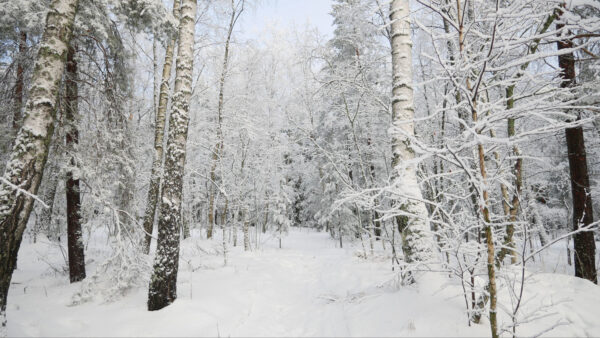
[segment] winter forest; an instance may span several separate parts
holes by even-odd
[[[249,18],[262,9],[302,0],[0,0],[0,247],[0,336],[393,336],[600,337],[597,241],[600,233],[600,0],[325,0],[332,31],[324,32],[315,25],[267,25],[252,36]]]

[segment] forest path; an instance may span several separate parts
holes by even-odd
[[[258,248],[245,253],[242,246],[229,248],[228,265],[224,268],[221,239],[204,240],[197,236],[183,241],[178,279],[178,300],[161,311],[150,312],[146,310],[148,276],[137,276],[140,285],[116,301],[107,302],[103,291],[111,285],[111,280],[102,275],[98,278],[104,282],[93,289],[94,300],[80,305],[72,305],[73,295],[81,290],[82,283],[68,284],[68,275],[60,271],[65,264],[60,248],[43,239],[34,244],[27,240],[23,243],[8,300],[8,336],[108,337],[113,336],[209,336],[213,337],[264,336],[489,336],[489,329],[484,319],[481,324],[468,327],[461,288],[455,279],[448,279],[446,274],[432,273],[421,276],[417,285],[398,288],[391,286],[396,274],[390,270],[390,259],[376,246],[376,254],[364,260],[356,254],[364,251],[359,243],[345,243],[341,250],[328,234],[304,229],[293,229],[283,240],[283,249],[278,249],[278,240],[270,235],[263,235]],[[585,280],[559,274],[538,274],[528,281],[525,290],[527,298],[520,313],[523,318],[529,316],[540,318],[519,328],[520,336],[533,336],[559,323],[547,336],[600,336],[600,324],[596,319],[600,306],[600,288]],[[90,239],[86,252],[89,280],[99,263],[113,252],[107,247],[106,237],[99,233]],[[499,294],[499,301],[507,307],[511,306],[508,293]],[[509,325],[510,319],[501,311],[500,318],[502,325]]]
[[[217,322],[221,335],[244,336],[347,336],[352,335],[352,320],[347,319],[345,306],[349,303],[359,303],[363,297],[383,292],[378,286],[384,281],[392,277],[389,265],[385,268],[371,262],[366,262],[354,255],[355,249],[341,249],[336,247],[337,242],[330,239],[329,234],[296,229],[283,239],[283,248],[279,250],[277,239],[265,240],[260,249],[252,252],[242,252],[240,248],[233,248],[228,268],[203,274],[192,281],[193,299],[200,298],[203,302],[227,304],[234,304],[241,311],[232,316],[230,307],[217,308],[207,307],[217,318],[232,318]],[[183,279],[181,291],[185,292],[188,280]],[[209,287],[197,288],[197,284]],[[233,273],[234,277],[222,276]]]
[[[440,291],[444,279],[426,278],[416,287],[393,288],[388,282],[394,280],[395,273],[391,271],[389,256],[361,258],[355,254],[363,251],[359,243],[347,244],[341,250],[327,233],[294,228],[283,240],[283,249],[278,249],[278,240],[266,234],[260,241],[259,248],[245,253],[242,246],[229,248],[228,265],[223,267],[223,255],[216,252],[222,247],[220,237],[210,241],[193,238],[183,241],[178,279],[178,298],[175,303],[160,311],[150,312],[146,311],[147,287],[143,286],[131,291],[121,299],[113,302],[104,302],[99,290],[96,300],[75,306],[71,304],[72,295],[80,289],[81,284],[69,285],[67,275],[52,272],[48,265],[60,266],[64,261],[56,245],[24,243],[14,281],[18,284],[12,288],[9,297],[9,335],[14,336],[318,336],[427,336],[439,335],[462,336],[479,336],[487,334],[487,326],[467,327],[461,298],[456,296],[457,288]],[[86,258],[94,261],[88,269],[88,276],[92,274],[94,266],[103,260],[100,251],[109,254],[104,238],[90,240]]]

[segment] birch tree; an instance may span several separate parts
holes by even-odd
[[[170,119],[163,179],[163,186],[158,227],[158,236],[157,251],[154,263],[154,271],[150,281],[148,301],[148,310],[152,311],[161,309],[171,304],[177,297],[177,276],[179,261],[180,232],[181,224],[181,203],[183,188],[183,180],[186,155],[186,147],[189,119],[189,105],[192,92],[193,56],[196,9],[197,7],[196,0],[183,0],[181,5],[178,47],[178,53],[176,65],[176,76],[173,100],[173,109]]]
[[[25,31],[21,31],[19,35],[19,39],[18,48],[19,52],[17,68],[16,73],[16,81],[14,95],[13,119],[12,123],[12,127],[16,134],[20,128],[22,117],[22,108],[24,92],[24,71],[25,55],[27,47],[27,34]]]
[[[428,214],[417,179],[415,157],[411,143],[415,136],[414,129],[414,109],[412,77],[412,46],[410,24],[410,13],[409,2],[404,0],[395,0],[391,2],[390,13],[393,78],[392,107],[393,116],[391,131],[393,157],[392,162],[394,194],[391,198],[402,207],[397,217],[398,229],[402,235],[402,247],[406,262],[411,263],[429,262],[433,257],[432,239],[429,233]]]
[[[64,69],[69,45],[72,35],[73,25],[79,0],[54,0],[47,15],[45,29],[41,39],[41,46],[36,59],[29,97],[25,107],[25,118],[15,141],[8,165],[2,178],[0,194],[0,335],[6,335],[6,310],[7,296],[24,230],[28,221],[41,180],[48,153],[50,141],[53,133],[54,120],[59,86]]]
[[[145,238],[143,250],[147,254],[149,253],[157,205],[160,191],[163,156],[163,142],[165,130],[167,106],[169,98],[170,90],[169,85],[171,77],[171,72],[175,47],[176,38],[172,38],[168,42],[162,74],[162,78],[160,86],[160,92],[158,102],[158,108],[156,112],[155,123],[154,149],[151,173],[150,184],[148,192],[146,208],[143,221],[143,228],[145,233]],[[180,0],[173,0],[173,17],[179,18],[179,10]]]

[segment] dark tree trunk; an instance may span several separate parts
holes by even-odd
[[[25,32],[21,32],[19,42],[19,59],[17,63],[16,77],[15,94],[15,98],[12,127],[15,133],[20,129],[22,120],[23,93],[24,85],[24,68],[25,54],[27,46],[27,35]]]
[[[66,193],[67,215],[68,251],[70,282],[72,283],[80,281],[86,277],[84,252],[82,235],[80,209],[81,205],[80,192],[80,184],[79,179],[74,176],[70,169],[66,175]],[[78,105],[77,64],[75,58],[75,50],[71,45],[68,51],[66,69],[66,107],[65,116],[67,123],[66,144],[68,151],[73,151],[73,147],[78,143],[78,133],[76,121],[76,117]],[[70,162],[71,166],[77,166],[74,157],[71,157]]]
[[[587,226],[593,222],[593,213],[586,157],[583,128],[581,127],[567,129],[566,133],[573,201],[573,217],[574,231],[583,226]],[[587,279],[597,284],[597,276],[595,264],[595,252],[596,250],[594,236],[592,230],[574,235],[575,276]]]
[[[381,220],[379,220],[380,216],[379,213],[375,212],[374,212],[373,216],[374,220],[374,234],[377,242],[381,240],[382,232],[382,227]]]
[[[589,179],[587,165],[583,127],[566,128],[566,141],[568,149],[568,153],[573,203],[573,223],[574,231],[593,223],[593,213]],[[585,278],[597,284],[597,276],[595,264],[595,242],[593,232],[589,231],[574,235],[575,277]],[[575,58],[573,52],[558,56],[559,65],[563,80],[561,87],[566,88],[573,87],[576,83],[576,77]],[[570,49],[574,47],[573,42],[568,39],[557,42],[558,50]],[[557,24],[558,29],[565,26],[561,24]]]

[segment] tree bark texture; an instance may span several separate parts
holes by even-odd
[[[574,231],[593,223],[593,213],[591,193],[588,173],[583,128],[578,127],[566,129],[566,134],[571,182],[573,202],[573,223]],[[588,231],[574,234],[574,256],[575,276],[587,279],[597,284],[597,277],[595,261],[595,255],[596,249],[593,231]]]
[[[406,163],[414,160],[414,152],[410,144],[410,138],[414,136],[414,106],[412,80],[412,46],[410,26],[410,12],[408,0],[394,0],[391,4],[390,13],[392,40],[393,95],[392,100],[392,110],[393,114],[391,131],[393,156],[392,163],[395,184],[403,190],[398,193],[407,197],[408,201],[402,206],[402,210],[411,216],[401,216],[397,218],[398,226],[403,238],[403,248],[405,259],[408,263],[430,261],[433,257],[432,239],[429,233],[429,225],[426,219],[428,215],[427,209],[422,200],[422,194],[417,180],[416,165]]]
[[[24,85],[24,64],[26,56],[25,54],[27,49],[27,33],[23,32],[20,32],[19,39],[19,48],[18,46],[19,54],[19,59],[17,63],[16,77],[15,92],[15,99],[12,126],[15,133],[20,129],[22,120],[22,112]]]
[[[579,126],[565,130],[568,153],[573,205],[573,226],[575,231],[593,223],[593,215],[592,200],[587,163],[583,128]],[[587,231],[574,234],[574,246],[575,276],[589,280],[597,284],[597,276],[595,262],[596,247],[593,232]],[[558,61],[563,81],[560,86],[567,89],[576,85],[575,55],[571,52],[559,56]],[[571,49],[575,46],[571,39],[557,41],[558,50]],[[565,25],[557,23],[557,28],[561,29]]]
[[[84,246],[83,242],[80,209],[81,209],[80,182],[77,174],[74,175],[73,170],[69,170],[66,174],[66,188],[68,251],[69,269],[70,282],[73,283],[83,280],[86,276],[85,265]],[[79,141],[79,135],[77,127],[78,101],[77,64],[75,57],[75,48],[70,46],[68,52],[66,68],[66,101],[65,118],[67,123],[66,142],[67,151],[73,151],[75,146]],[[73,155],[70,160],[70,165],[75,168],[77,164]]]
[[[167,46],[161,81],[158,108],[156,112],[154,150],[150,181],[145,212],[143,222],[143,227],[145,234],[145,239],[143,249],[145,254],[149,253],[154,223],[160,190],[162,169],[163,165],[163,141],[165,132],[166,114],[170,90],[169,85],[171,74],[176,39],[171,39]],[[173,17],[179,18],[179,0],[173,0]]]
[[[25,109],[25,117],[21,128],[18,133],[6,168],[2,179],[0,192],[0,335],[6,333],[6,303],[9,288],[23,234],[35,200],[30,196],[37,194],[47,159],[50,141],[52,137],[60,83],[64,70],[67,53],[72,34],[72,28],[79,0],[53,0],[47,15],[45,29],[40,42],[40,48],[36,59],[29,96]]]
[[[183,0],[181,4],[181,12],[175,86],[173,100],[173,110],[171,114],[164,170],[163,185],[158,226],[158,236],[157,251],[154,263],[154,269],[149,288],[148,310],[152,311],[161,309],[173,303],[177,296],[177,277],[179,261],[181,218],[181,203],[183,187],[183,179],[186,156],[186,147],[189,119],[189,106],[192,90],[194,34],[195,28],[196,0]]]

